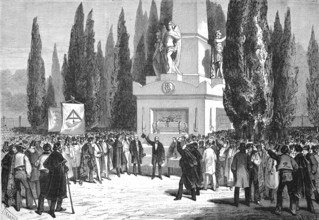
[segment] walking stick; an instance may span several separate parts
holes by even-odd
[[[28,179],[27,180],[27,184],[28,182],[29,189],[31,193],[31,195],[36,206],[37,207],[38,207],[34,196],[33,195],[32,189],[30,183]]]
[[[73,205],[71,194],[70,187],[69,179],[67,174],[66,172],[66,176],[68,188],[70,200],[72,212],[72,214],[75,214],[74,210]]]

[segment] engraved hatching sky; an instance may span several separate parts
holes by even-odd
[[[60,64],[62,64],[63,55],[68,51],[70,32],[74,19],[75,10],[81,1],[77,0],[0,0],[0,14],[1,18],[0,31],[0,70],[7,69],[15,70],[18,69],[26,69],[28,56],[30,50],[31,34],[31,30],[33,18],[37,16],[40,29],[40,33],[42,41],[42,56],[44,60],[46,69],[46,76],[50,75],[51,70],[53,46],[56,42]],[[83,4],[85,17],[93,7],[93,19],[96,21],[94,26],[96,43],[101,40],[103,53],[104,52],[107,35],[109,32],[109,28],[113,25],[114,40],[116,37],[116,27],[120,11],[122,7],[124,8],[127,27],[130,37],[130,46],[132,49],[134,33],[134,27],[136,12],[139,0],[82,0]],[[284,15],[288,6],[291,8],[292,22],[292,30],[296,37],[296,41],[300,43],[307,50],[311,32],[311,27],[314,26],[317,39],[319,35],[319,0],[268,0],[268,24],[272,27],[277,9],[280,15],[282,25],[284,21]],[[143,6],[143,10],[149,12],[151,0],[142,0]],[[226,14],[229,0],[217,0],[216,2],[221,4]],[[160,0],[155,0],[159,13],[160,4]]]

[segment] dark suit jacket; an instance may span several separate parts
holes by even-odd
[[[136,141],[134,140],[133,139],[130,143],[129,150],[132,156],[132,160],[131,163],[136,164],[142,164],[142,158],[144,153],[142,145],[140,141],[138,141],[138,145],[137,147],[136,145]],[[137,152],[137,148],[138,146],[138,151]]]
[[[165,151],[162,143],[160,142],[158,142],[158,146],[156,150],[155,149],[155,142],[150,140],[147,136],[146,138],[145,138],[148,143],[152,146],[152,164],[158,163],[162,165],[164,163],[165,159]]]

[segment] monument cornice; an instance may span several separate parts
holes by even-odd
[[[207,94],[194,94],[190,95],[180,94],[172,94],[170,95],[136,95],[137,100],[155,100],[153,99],[160,100],[164,100],[162,99],[169,100],[182,100],[180,99],[186,100],[197,99],[208,100],[212,100],[219,101],[223,100],[223,97],[215,95]]]
[[[197,38],[201,40],[206,43],[208,43],[208,38],[207,38],[202,35],[198,33],[182,33],[182,39],[190,39]]]

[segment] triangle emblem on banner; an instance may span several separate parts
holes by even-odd
[[[83,120],[81,118],[74,109],[73,109],[67,117],[66,120],[70,119],[73,120],[71,119],[76,120],[81,120],[79,121]]]

